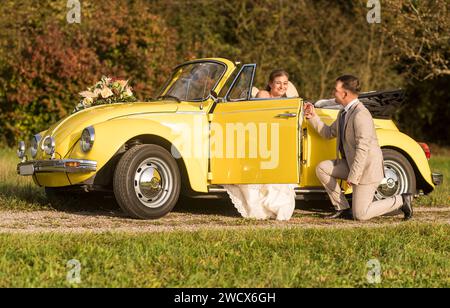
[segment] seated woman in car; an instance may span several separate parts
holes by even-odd
[[[268,84],[265,90],[260,90],[255,98],[278,98],[287,97],[286,94],[289,84],[289,74],[283,70],[279,69],[273,71],[270,75]]]

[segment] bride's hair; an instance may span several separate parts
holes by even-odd
[[[270,92],[271,90],[270,83],[272,83],[275,79],[275,78],[283,76],[287,77],[287,79],[289,79],[289,75],[285,70],[281,69],[277,69],[277,70],[272,71],[269,77],[269,82],[266,87],[266,91]]]

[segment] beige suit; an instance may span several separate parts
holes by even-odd
[[[334,206],[339,210],[348,209],[349,205],[336,179],[344,179],[353,184],[353,202],[352,206],[354,218],[358,220],[366,220],[392,212],[402,207],[402,197],[398,196],[380,201],[373,202],[375,191],[384,177],[383,157],[376,134],[372,116],[362,103],[358,101],[348,110],[345,121],[343,145],[344,159],[339,159],[339,119],[343,110],[339,112],[338,118],[330,127],[323,123],[317,115],[308,121],[323,138],[330,139],[337,138],[336,154],[337,159],[320,163],[317,167],[316,172],[317,176],[327,191]]]

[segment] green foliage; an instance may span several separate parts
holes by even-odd
[[[219,4],[212,0],[134,0],[104,1],[82,0],[81,24],[68,24],[66,20],[67,9],[64,1],[4,0],[0,9],[0,107],[0,142],[12,144],[19,138],[26,138],[71,112],[78,100],[77,94],[104,75],[130,80],[138,99],[152,97],[168,76],[172,67],[188,59],[203,57],[224,57],[245,62],[258,62],[257,87],[265,87],[270,71],[276,68],[286,68],[303,97],[312,100],[331,96],[330,90],[336,77],[344,73],[351,73],[360,77],[365,91],[404,87],[411,90],[422,89],[419,95],[411,96],[407,106],[397,115],[402,127],[415,138],[449,144],[448,134],[436,133],[448,130],[445,120],[449,113],[448,95],[438,94],[449,87],[448,70],[449,33],[448,0],[414,2],[393,0],[383,2],[382,25],[366,23],[367,1],[283,0],[229,0]],[[411,112],[420,114],[411,121]]]
[[[109,233],[105,234],[38,234],[31,235],[7,234],[0,235],[0,287],[226,287],[245,287],[249,288],[272,287],[449,287],[450,264],[449,253],[449,241],[450,229],[443,225],[407,224],[381,228],[334,229],[239,230],[229,231],[214,230],[197,232],[179,232],[144,234]],[[373,259],[379,260],[381,267],[381,285],[368,284],[367,278],[370,268],[366,265]],[[74,259],[81,263],[80,274],[81,281],[79,285],[70,284],[65,277],[72,268],[67,266],[67,262]]]
[[[29,1],[7,1],[0,9],[1,15],[6,17],[0,21],[0,27],[7,30],[0,39],[0,90],[0,129],[5,140],[11,144],[17,138],[28,138],[33,134],[46,128],[56,119],[62,118],[72,111],[79,100],[78,93],[100,79],[101,75],[106,75],[130,79],[138,97],[142,99],[151,95],[153,91],[168,75],[172,64],[163,61],[175,57],[175,49],[172,43],[175,39],[174,31],[167,28],[161,18],[150,13],[150,8],[142,1],[131,1],[121,0],[113,3],[94,1],[83,1],[83,18],[81,24],[69,24],[65,21],[66,7],[52,2],[43,4],[36,2],[29,6]]]

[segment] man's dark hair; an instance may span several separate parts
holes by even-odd
[[[341,86],[346,90],[351,92],[354,94],[359,94],[361,90],[361,87],[360,82],[358,78],[352,75],[345,75],[338,77],[336,80],[336,82],[342,82],[343,85]]]

